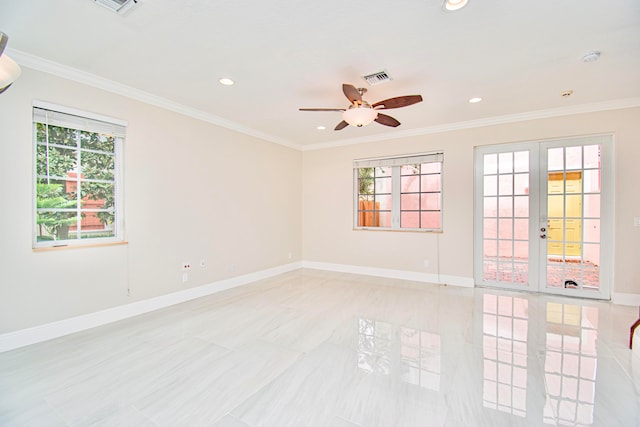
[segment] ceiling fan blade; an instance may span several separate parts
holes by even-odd
[[[345,111],[345,109],[343,108],[299,108],[299,111]]]
[[[362,104],[362,98],[360,92],[353,85],[347,84],[343,84],[343,92],[348,99],[352,103]]]
[[[334,129],[336,131],[341,130],[348,126],[349,125],[346,121],[342,120]]]
[[[0,54],[1,56],[6,46],[8,40],[8,36],[5,33],[1,32],[0,33]]]
[[[396,97],[377,102],[372,105],[373,109],[374,108],[381,106],[385,109],[390,109],[403,107],[415,104],[423,101],[422,95],[409,95],[405,96]]]
[[[376,122],[386,126],[395,127],[399,126],[401,124],[399,121],[392,117],[381,113],[378,113],[377,117],[375,120]]]

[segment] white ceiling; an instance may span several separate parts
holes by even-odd
[[[640,0],[470,0],[467,8],[454,13],[442,11],[442,0],[325,0],[319,1],[285,0],[258,1],[220,0],[145,0],[123,17],[87,0],[1,0],[0,5],[0,30],[9,35],[9,54],[25,65],[34,64],[32,55],[146,92],[179,109],[183,106],[205,118],[277,142],[305,148],[406,135],[513,117],[594,109],[638,103],[640,99]],[[396,129],[374,123],[362,128],[349,127],[339,132],[331,130],[341,119],[339,112],[298,112],[299,107],[345,108],[349,103],[341,92],[342,82],[369,87],[365,98],[371,102],[402,95],[421,94],[425,102],[386,112],[403,123]],[[394,81],[370,87],[359,76],[387,69]],[[603,52],[599,62],[583,63],[581,57],[594,49]],[[229,88],[217,83],[220,77],[232,77],[237,83]],[[466,102],[474,95],[485,99],[476,105]],[[575,91],[569,98],[559,96],[565,90]],[[318,132],[317,125],[328,127]]]

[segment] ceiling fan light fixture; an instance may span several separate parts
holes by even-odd
[[[342,119],[350,125],[354,126],[359,127],[365,126],[373,122],[378,116],[378,112],[369,106],[367,105],[361,105],[356,107],[352,105],[350,108],[343,112]]]
[[[226,86],[230,86],[235,84],[234,80],[233,80],[229,78],[220,78],[219,81],[219,83]]]
[[[21,69],[17,63],[7,55],[2,53],[6,45],[8,38],[5,33],[0,32],[0,44],[2,45],[0,51],[0,93],[4,92],[21,74]]]
[[[444,0],[443,7],[444,11],[456,11],[461,9],[467,5],[468,1],[469,0]]]

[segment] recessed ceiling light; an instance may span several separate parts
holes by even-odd
[[[573,90],[567,90],[561,93],[562,98],[563,97],[569,97],[574,93]]]
[[[467,5],[468,1],[469,0],[445,0],[443,5],[443,9],[446,11],[456,11],[462,8]]]
[[[326,128],[325,126],[319,125],[321,126],[317,126],[317,130],[325,130]]]
[[[469,103],[477,103],[483,100],[482,99],[481,97],[473,97],[468,100]]]
[[[223,85],[230,86],[234,84],[235,83],[232,79],[228,78],[221,78],[220,80],[219,78],[219,83],[221,83]]]

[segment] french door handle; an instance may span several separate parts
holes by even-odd
[[[540,236],[541,239],[546,239],[547,237],[547,235],[543,233],[541,233]]]

